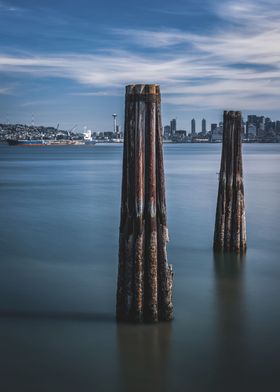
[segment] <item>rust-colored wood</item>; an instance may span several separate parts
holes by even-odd
[[[224,121],[223,142],[220,171],[218,196],[217,203],[214,242],[214,251],[235,252],[240,253],[246,251],[246,226],[245,215],[244,192],[243,178],[242,157],[241,128],[241,112],[224,111]]]
[[[160,105],[161,101],[159,85],[130,85],[126,87],[125,110],[125,124],[121,210],[119,248],[119,262],[116,315],[119,321],[147,322],[167,321],[173,319],[172,292],[173,274],[172,269],[167,260],[166,244],[168,240],[165,193],[161,116]]]

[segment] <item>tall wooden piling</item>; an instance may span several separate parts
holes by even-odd
[[[219,185],[216,214],[214,241],[214,251],[234,252],[239,253],[246,251],[246,229],[243,180],[242,157],[241,128],[241,112],[225,111],[224,116],[223,142],[219,181]]]
[[[123,168],[119,249],[119,261],[116,314],[118,321],[149,322],[166,321],[172,319],[173,308],[172,303],[172,285],[173,277],[172,266],[168,264],[166,249],[168,238],[166,215],[165,186],[163,158],[160,89],[158,85],[146,85],[130,85],[126,87]]]

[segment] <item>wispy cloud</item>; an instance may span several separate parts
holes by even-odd
[[[10,4],[2,2],[0,2],[0,13],[3,12],[15,12],[20,10],[21,9]]]
[[[1,87],[0,85],[0,95],[9,95],[13,93],[13,88],[11,87]]]
[[[112,36],[117,37],[121,43],[122,49],[117,50],[111,47],[88,54],[69,53],[58,55],[47,54],[41,55],[32,54],[17,56],[6,52],[0,55],[0,71],[7,73],[24,73],[34,77],[53,77],[68,78],[88,87],[94,86],[95,90],[91,92],[81,91],[81,95],[106,95],[122,93],[124,84],[143,82],[161,84],[165,102],[176,105],[190,105],[205,108],[220,108],[229,107],[243,109],[278,109],[280,96],[280,7],[276,1],[243,2],[239,0],[234,2],[230,1],[216,7],[214,11],[223,23],[209,34],[197,34],[179,30],[117,29],[112,30]]]
[[[99,90],[97,91],[93,91],[77,92],[71,93],[71,95],[80,96],[98,96],[96,97],[108,96],[112,97],[113,96],[119,96],[121,95],[119,90],[114,90],[110,89],[110,91]]]
[[[192,44],[193,40],[197,38],[197,35],[173,29],[173,30],[158,31],[154,30],[144,30],[126,29],[122,29],[113,29],[112,32],[117,35],[118,35],[128,43],[132,42],[137,45],[148,48],[163,48],[185,44]]]

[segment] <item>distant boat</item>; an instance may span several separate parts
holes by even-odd
[[[87,145],[94,145],[97,143],[95,142],[97,141],[93,140],[92,136],[92,132],[91,130],[87,130],[83,133],[84,135],[84,143]]]
[[[41,139],[35,140],[25,140],[17,139],[19,140],[12,139],[8,139],[7,141],[9,145],[14,146],[58,146],[79,145],[84,145],[86,141],[82,140],[45,140]]]
[[[96,141],[94,140],[84,140],[84,144],[87,145],[95,145],[96,143]]]
[[[44,145],[49,146],[60,146],[77,145],[83,145],[86,143],[82,140],[46,140]]]
[[[37,146],[41,146],[45,144],[45,141],[41,139],[35,140],[22,140],[8,139],[7,141],[9,145],[15,146],[16,145],[26,145]]]

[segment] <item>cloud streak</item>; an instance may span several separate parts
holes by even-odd
[[[25,74],[31,77],[55,77],[71,79],[87,88],[93,87],[95,91],[81,91],[80,95],[92,95],[123,94],[123,85],[130,83],[157,83],[161,84],[165,102],[174,105],[184,105],[217,109],[232,107],[244,110],[257,109],[279,109],[280,89],[280,27],[279,23],[280,11],[278,4],[273,0],[266,2],[260,1],[256,3],[236,1],[230,1],[216,7],[215,11],[217,16],[223,22],[219,28],[209,34],[196,34],[184,31],[163,29],[159,30],[115,29],[111,31],[113,37],[118,40],[122,48],[117,50],[110,46],[90,54],[66,53],[58,55],[48,54],[41,55],[30,53],[24,56],[17,56],[7,52],[0,55],[0,72],[12,74]]]
[[[0,13],[3,12],[9,13],[19,11],[19,8],[8,4],[3,2],[0,2]]]
[[[13,90],[13,88],[11,87],[1,87],[0,85],[0,95],[8,95],[12,94]]]

